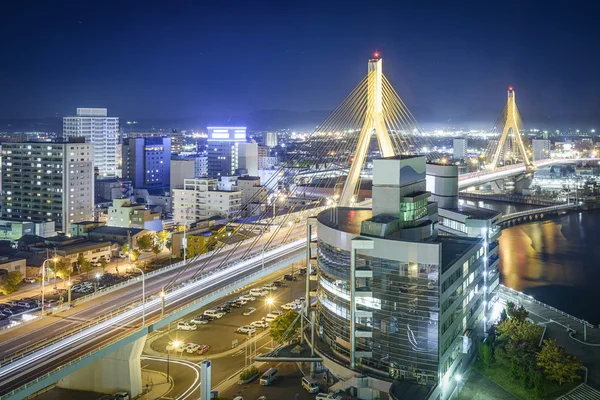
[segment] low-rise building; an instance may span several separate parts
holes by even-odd
[[[130,198],[133,194],[133,185],[131,180],[114,178],[110,179],[95,179],[95,187],[96,203],[106,201],[111,201],[114,199]]]
[[[107,226],[121,227],[126,228],[149,229],[149,230],[158,231],[162,230],[162,223],[160,214],[151,212],[151,211],[145,208],[145,206],[131,203],[131,199],[114,199],[113,204],[108,210],[108,219]]]
[[[120,245],[131,243],[133,248],[137,248],[137,240],[141,237],[155,232],[146,229],[126,228],[106,226],[102,226],[87,232],[87,236],[92,239],[116,242]]]
[[[187,252],[186,250],[187,258],[190,258],[213,250],[220,245],[219,239],[227,238],[232,232],[226,230],[226,226],[220,225],[222,226],[213,226],[213,227],[186,232]],[[177,232],[172,234],[172,254],[176,257],[183,257],[183,232]]]
[[[99,241],[81,240],[76,242],[55,248],[55,254],[58,256],[68,260],[72,267],[76,265],[78,257],[81,255],[88,261],[94,263],[99,262],[102,258],[108,261],[110,261],[113,255],[113,243],[109,241]]]
[[[43,237],[50,237],[56,235],[55,226],[55,221],[37,222],[14,219],[2,219],[0,222],[0,240],[9,240],[13,242],[18,240],[25,235],[31,234],[32,235],[37,235]]]
[[[184,182],[184,189],[173,189],[173,212],[175,222],[180,223],[187,221],[194,221],[208,217],[217,216],[222,216],[228,218],[238,213],[241,208],[243,195],[241,190],[227,191],[218,189],[218,181],[215,179],[186,179]]]

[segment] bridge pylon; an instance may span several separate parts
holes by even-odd
[[[528,156],[521,133],[522,126],[522,122],[520,114],[516,104],[514,88],[510,87],[508,91],[507,101],[497,125],[498,128],[502,128],[497,144],[491,155],[491,161],[487,168],[491,170],[496,169],[499,159],[503,153],[505,157],[510,150],[514,154],[519,153],[528,171],[535,169],[534,165]],[[508,139],[512,139],[513,143],[510,149],[508,145]]]
[[[391,157],[395,155],[394,148],[390,137],[386,128],[383,112],[383,85],[382,60],[377,54],[368,61],[367,88],[367,96],[366,107],[363,125],[359,135],[358,142],[353,161],[341,194],[339,206],[352,206],[354,195],[367,154],[373,133],[375,133],[379,146],[381,152],[384,157]]]

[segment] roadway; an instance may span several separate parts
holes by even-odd
[[[113,341],[117,335],[125,335],[139,329],[142,315],[139,307],[125,312],[115,319],[118,323],[107,322],[96,325],[92,332],[84,331],[47,346],[33,354],[20,359],[13,358],[20,352],[26,351],[31,345],[43,343],[104,315],[108,311],[124,307],[132,301],[141,297],[141,282],[100,297],[96,300],[56,316],[48,317],[34,323],[16,328],[3,335],[0,345],[0,358],[13,361],[5,364],[0,369],[0,394],[4,394],[45,373],[96,348]],[[202,279],[203,285],[187,285],[195,287],[187,290],[187,286],[177,291],[175,298],[168,293],[165,308],[166,313],[239,279],[244,275],[259,271],[262,267],[259,262],[248,266],[242,271],[238,268],[230,268]],[[159,292],[163,287],[180,269],[175,269],[153,277],[146,282],[146,295]],[[270,255],[270,250],[265,253],[266,264],[275,263],[302,253],[306,250],[299,248],[292,250],[286,250],[281,256],[279,250]],[[146,320],[160,319],[160,298],[146,303]],[[218,267],[229,251],[222,251],[205,270],[213,270]],[[231,260],[241,257],[250,245],[244,244],[232,255]],[[180,282],[189,279],[196,272],[196,268],[191,268],[180,277]],[[276,239],[274,245],[280,243],[284,234]],[[205,263],[201,260],[194,263],[199,267]],[[296,235],[300,236],[304,229],[299,229]]]

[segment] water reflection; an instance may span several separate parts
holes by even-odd
[[[571,314],[596,324],[600,323],[600,301],[598,284],[600,283],[600,247],[599,240],[600,212],[585,212],[572,214],[552,220],[515,226],[503,230],[499,242],[501,281],[507,286],[531,295],[537,299]],[[525,209],[531,206],[511,205],[500,203],[486,203],[486,207],[505,212],[512,212]]]

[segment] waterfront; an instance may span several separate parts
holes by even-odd
[[[519,225],[504,229],[500,238],[500,261],[501,282],[509,287],[531,295],[537,299],[575,316],[596,324],[600,323],[599,291],[598,284],[600,280],[600,249],[598,229],[600,225],[600,211],[590,211],[571,214],[545,221]],[[513,212],[530,208],[531,206],[488,202],[483,206],[505,212]]]

